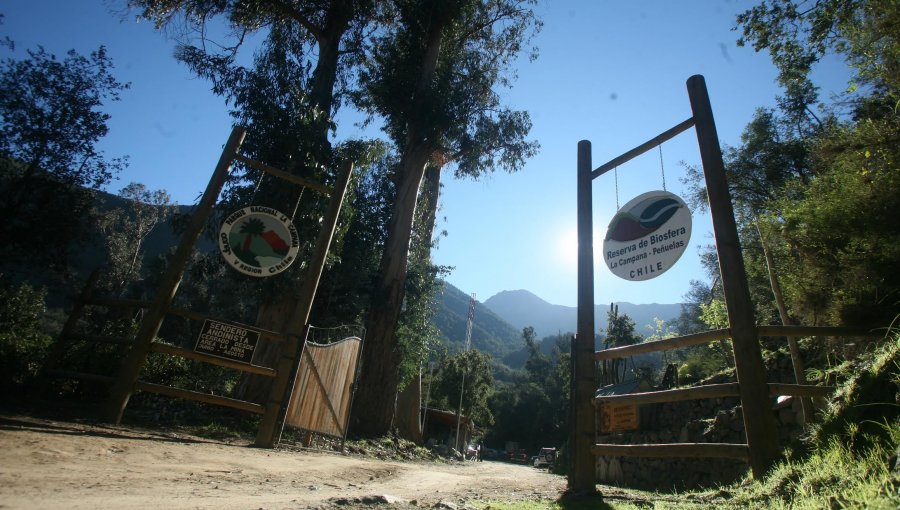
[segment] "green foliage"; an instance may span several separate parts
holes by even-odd
[[[749,283],[758,323],[765,324],[782,321],[773,303],[771,277],[780,283],[789,317],[800,323],[875,326],[885,325],[900,306],[900,277],[894,269],[900,262],[900,250],[895,242],[900,232],[893,218],[900,202],[900,123],[897,107],[899,78],[896,59],[900,46],[895,28],[900,12],[896,2],[877,0],[827,0],[819,2],[772,0],[761,2],[737,18],[743,34],[739,44],[752,44],[757,51],[767,50],[779,72],[779,81],[785,93],[777,110],[758,110],[743,133],[740,146],[723,150],[727,176],[735,207]],[[856,80],[867,87],[855,87],[830,105],[817,105],[817,90],[810,77],[814,67],[825,55],[841,55],[857,72]],[[693,204],[703,206],[705,191],[698,168],[689,168],[689,179],[693,184]],[[763,248],[772,256],[772,267],[768,267]],[[711,310],[706,310],[708,320],[715,321]],[[850,116],[841,111],[850,104]]]
[[[780,72],[779,81],[788,88],[792,82],[809,83],[809,73],[813,65],[830,52],[843,55],[848,63],[856,69],[858,82],[886,89],[897,99],[896,92],[900,90],[900,37],[896,28],[900,19],[900,6],[893,0],[826,0],[813,2],[790,0],[772,0],[762,2],[739,16],[737,21],[744,33],[738,44],[750,43],[758,51],[767,49]]]
[[[784,210],[783,222],[779,225],[782,238],[796,260],[795,270],[786,274],[785,291],[806,315],[843,323],[885,325],[900,304],[900,277],[894,269],[900,261],[900,249],[895,241],[900,233],[900,227],[894,219],[900,200],[900,151],[896,142],[900,134],[900,117],[894,115],[883,119],[872,119],[834,128],[818,139],[817,150],[823,169],[812,183],[800,190],[798,199],[791,203],[779,202]]]
[[[507,441],[517,441],[530,452],[542,447],[560,447],[566,442],[568,435],[571,361],[569,353],[562,350],[560,346],[567,345],[567,339],[559,338],[549,356],[543,353],[536,342],[532,328],[525,328],[522,335],[528,354],[524,369],[513,376],[513,382],[499,386],[490,403],[496,417],[496,424],[487,434],[486,443],[501,446]]]
[[[695,383],[703,380],[710,376],[721,372],[728,367],[728,361],[719,345],[711,344],[682,349],[674,358],[679,361],[678,372],[679,384],[686,385]]]
[[[476,177],[499,166],[509,171],[518,170],[537,150],[537,143],[524,140],[532,124],[528,114],[502,107],[497,86],[508,86],[512,75],[511,66],[541,24],[529,7],[532,2],[457,0],[438,3],[416,0],[397,1],[397,21],[388,30],[371,41],[370,55],[360,73],[361,90],[353,95],[356,105],[371,115],[380,115],[385,121],[385,131],[403,151],[423,151],[439,166],[455,164],[457,176]]]
[[[119,82],[111,74],[113,65],[102,45],[87,58],[71,49],[61,61],[41,47],[27,51],[28,58],[23,60],[7,59],[0,63],[0,153],[25,164],[25,180],[40,170],[72,187],[88,187],[96,189],[108,182],[121,165],[120,161],[107,162],[94,145],[108,132],[107,122],[111,116],[100,111],[104,101],[117,101],[120,92],[130,86]]]
[[[425,385],[430,387],[430,400],[429,407],[451,410],[456,410],[460,404],[460,390],[464,389],[462,397],[462,414],[473,419],[476,425],[481,428],[493,425],[495,419],[489,401],[494,391],[494,381],[491,370],[491,356],[473,348],[467,352],[450,354],[445,351],[439,354],[437,365],[437,371],[432,382],[425,381]]]
[[[626,314],[619,315],[617,305],[611,304],[608,313],[608,324],[604,341],[604,348],[614,348],[639,343],[642,339],[641,335],[636,333],[634,320]],[[600,366],[600,380],[602,385],[616,384],[624,380],[627,367],[624,359],[603,360]]]
[[[0,255],[0,264],[41,264],[61,273],[65,271],[75,243],[84,240],[95,190],[109,182],[113,175],[126,165],[123,159],[107,159],[97,148],[98,141],[107,134],[109,115],[101,111],[105,101],[118,101],[120,92],[129,87],[113,78],[111,61],[103,46],[86,57],[71,50],[62,60],[40,48],[27,51],[27,58],[18,60],[10,57],[0,62],[0,216],[7,219],[0,226],[0,238],[4,238],[4,249]]]
[[[37,290],[25,283],[14,287],[4,277],[0,282],[0,387],[5,391],[10,391],[31,381],[41,368],[52,341],[51,337],[41,330],[41,319],[44,312],[44,300],[46,293],[44,289]]]
[[[711,329],[723,329],[728,327],[728,318],[724,300],[718,299],[714,299],[707,303],[700,303],[700,319]]]
[[[127,208],[114,208],[98,215],[99,229],[106,245],[107,259],[108,266],[106,276],[99,287],[110,295],[117,295],[126,290],[128,286],[142,278],[144,243],[154,228],[166,222],[174,214],[175,209],[167,192],[163,190],[149,190],[141,183],[131,183],[120,191],[119,195],[127,200]]]

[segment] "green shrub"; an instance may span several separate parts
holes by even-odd
[[[0,285],[0,387],[8,389],[23,385],[33,378],[41,367],[52,340],[50,336],[42,332],[40,325],[42,316],[45,310],[45,302],[46,290],[33,288],[27,284],[22,284],[16,287],[4,281]]]

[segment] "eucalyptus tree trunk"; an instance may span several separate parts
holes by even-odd
[[[422,109],[414,107],[407,122],[406,136],[399,167],[396,195],[387,229],[387,235],[380,265],[380,277],[373,292],[372,304],[368,316],[365,346],[362,356],[362,384],[354,401],[355,428],[358,433],[368,436],[380,436],[389,432],[392,425],[399,382],[399,368],[401,360],[395,336],[404,297],[408,266],[409,249],[416,206],[426,167],[434,152],[434,141],[427,139],[425,127],[430,119],[423,118],[418,114]],[[413,101],[415,107],[423,104],[429,92],[428,88],[437,68],[442,40],[442,31],[449,18],[439,17],[432,20]]]
[[[329,119],[333,106],[341,38],[347,30],[355,14],[352,0],[334,0],[329,7],[322,27],[318,27],[300,14],[292,11],[286,7],[285,15],[292,18],[313,34],[317,41],[319,51],[310,94],[312,107],[324,112],[316,131],[318,137],[317,146],[321,147],[320,154],[329,154],[331,148],[328,139]],[[300,297],[296,292],[273,295],[261,303],[257,315],[256,327],[278,332],[284,331],[292,313],[298,306]],[[268,397],[272,379],[268,377],[251,374],[244,374],[235,389],[235,395],[238,399],[261,403]],[[273,368],[280,352],[280,343],[260,340],[255,357],[255,363]],[[293,196],[295,202],[298,196]]]

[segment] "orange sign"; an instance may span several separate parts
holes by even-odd
[[[616,405],[612,404],[604,404],[600,406],[600,429],[602,433],[635,430],[638,428],[638,418],[637,405],[631,404]]]

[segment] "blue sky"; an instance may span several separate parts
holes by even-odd
[[[592,141],[594,168],[691,116],[684,82],[694,73],[705,76],[722,145],[735,145],[756,108],[775,105],[775,71],[767,56],[735,45],[739,33],[732,31],[735,16],[756,2],[731,0],[542,1],[537,8],[545,27],[535,40],[541,55],[535,63],[521,62],[514,88],[501,92],[507,105],[530,112],[534,125],[530,137],[540,142],[543,150],[515,175],[500,171],[478,181],[457,181],[445,174],[438,228],[447,231],[434,254],[434,262],[454,267],[448,282],[483,301],[502,290],[527,289],[552,304],[576,305],[575,231],[576,227],[576,145],[582,138]],[[5,18],[0,33],[16,41],[15,59],[39,44],[60,56],[71,47],[85,54],[104,43],[115,64],[115,76],[132,84],[119,102],[108,105],[110,133],[101,146],[109,157],[129,155],[130,167],[109,187],[114,193],[132,181],[168,190],[177,203],[193,203],[203,190],[232,125],[224,101],[211,93],[209,83],[195,77],[171,56],[176,42],[146,22],[137,22],[123,8],[124,1],[82,0],[9,0],[0,5]],[[602,238],[617,206],[644,192],[663,188],[663,172],[667,190],[684,196],[682,163],[700,164],[693,129],[662,145],[662,158],[656,149],[609,173],[593,181],[595,238]],[[598,243],[595,247],[596,302],[680,303],[691,279],[703,279],[697,247],[713,242],[709,217],[695,214],[690,246],[675,267],[655,279],[632,283],[613,276],[603,264]],[[847,88],[847,72],[836,62],[828,62],[816,73],[824,97]],[[376,135],[344,121],[339,128],[337,139]]]

